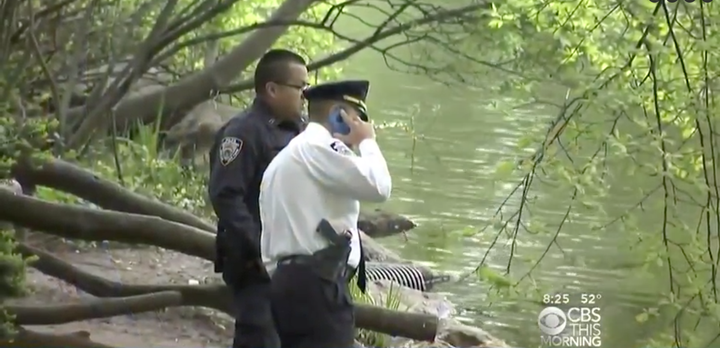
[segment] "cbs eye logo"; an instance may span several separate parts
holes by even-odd
[[[540,312],[538,318],[538,324],[541,331],[545,334],[553,336],[558,335],[563,332],[567,324],[567,318],[565,313],[560,309],[556,307],[547,307]]]

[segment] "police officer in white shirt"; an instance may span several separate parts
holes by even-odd
[[[304,95],[308,102],[309,123],[305,131],[292,140],[272,161],[263,175],[259,201],[262,226],[261,241],[261,253],[264,265],[271,276],[271,299],[273,315],[283,348],[335,348],[352,347],[354,343],[354,318],[352,302],[348,289],[350,274],[357,272],[358,285],[364,290],[364,263],[357,225],[360,205],[359,201],[382,202],[390,198],[391,180],[387,165],[375,139],[374,127],[369,123],[365,101],[369,87],[369,81],[344,81],[315,86],[305,91]],[[346,134],[331,134],[331,130],[337,129],[337,111],[350,132]],[[350,149],[357,148],[359,156]]]

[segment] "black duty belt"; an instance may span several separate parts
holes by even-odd
[[[348,278],[348,277],[352,270],[343,260],[327,260],[317,256],[318,255],[292,255],[281,258],[277,263],[278,268],[284,265],[289,265],[293,264],[302,265],[307,265],[315,273],[320,277],[327,280],[334,281],[338,279]]]
[[[317,228],[317,232],[321,235],[328,241],[330,245],[323,249],[317,251],[311,255],[294,255],[282,258],[278,261],[277,265],[279,266],[292,263],[309,265],[312,270],[320,277],[329,280],[334,281],[341,277],[349,278],[357,274],[357,279],[360,290],[364,293],[366,286],[365,267],[362,252],[362,246],[360,246],[361,258],[357,271],[347,266],[347,261],[351,251],[351,238],[344,234],[338,234],[326,219],[322,219]]]

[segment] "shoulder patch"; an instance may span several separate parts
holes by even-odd
[[[236,137],[226,137],[221,140],[219,151],[219,158],[222,165],[226,166],[234,160],[236,159],[242,149],[243,144],[242,140]]]
[[[330,145],[331,149],[334,151],[343,155],[352,155],[353,153],[347,146],[340,141],[333,141]]]

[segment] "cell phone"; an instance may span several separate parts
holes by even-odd
[[[331,131],[334,135],[335,133],[339,134],[346,135],[350,133],[350,129],[348,125],[344,121],[341,115],[341,107],[335,107],[331,112],[329,116],[329,123],[331,127]]]

